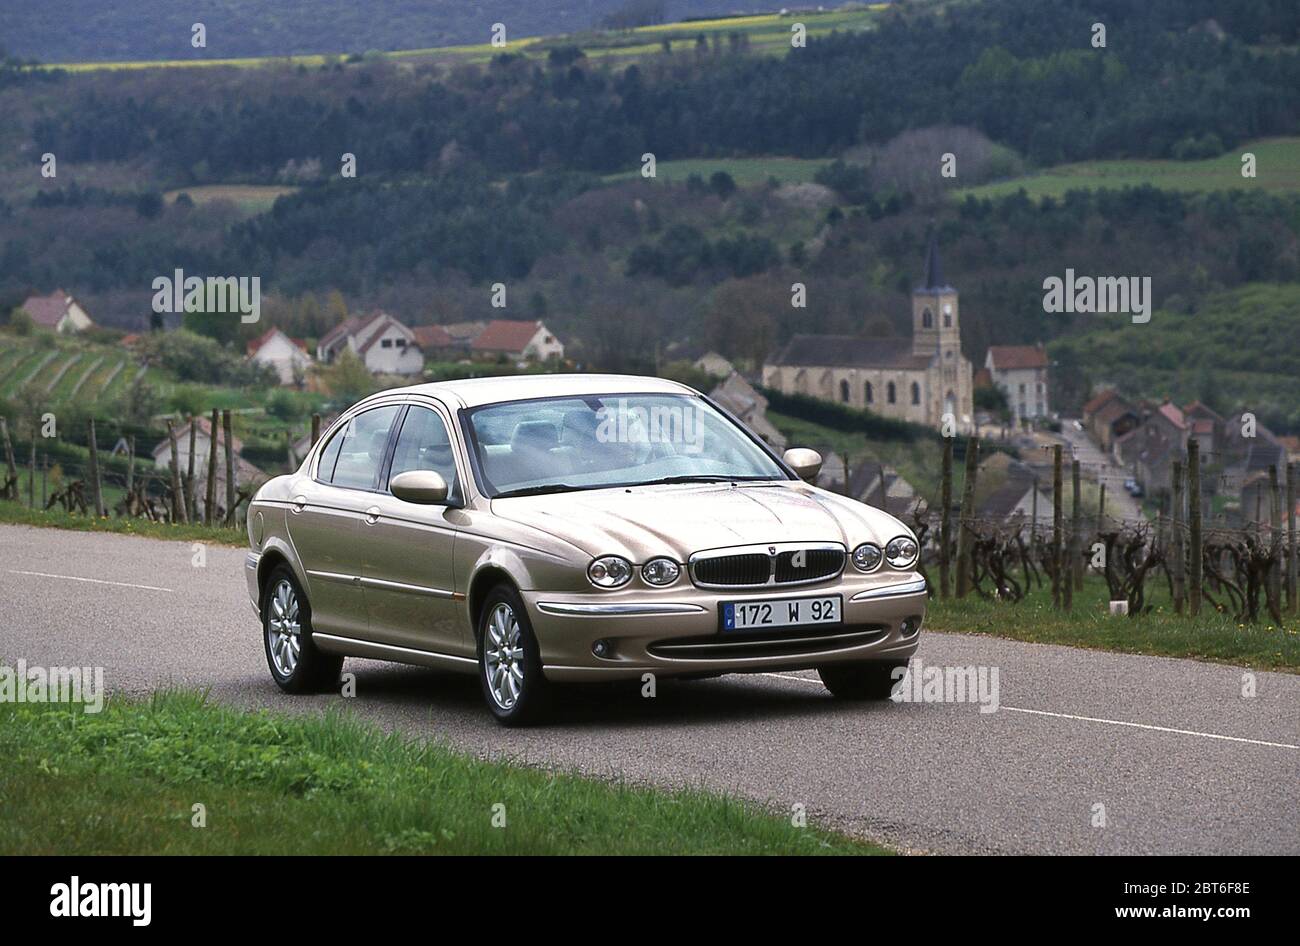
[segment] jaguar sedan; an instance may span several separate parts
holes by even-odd
[[[591,375],[533,375],[417,385],[375,394],[342,413],[294,473],[269,480],[250,502],[246,583],[262,629],[269,671],[282,690],[294,693],[336,688],[345,656],[383,659],[477,674],[488,709],[507,726],[543,715],[552,685],[571,682],[816,669],[832,696],[848,699],[885,699],[917,645],[927,594],[914,533],[885,512],[811,485],[822,463],[816,451],[792,448],[780,456],[725,410],[687,386],[656,378]]]

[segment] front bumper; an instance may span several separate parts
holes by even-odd
[[[553,681],[590,681],[634,678],[648,672],[660,676],[711,674],[815,668],[837,663],[873,660],[906,661],[916,650],[926,604],[926,585],[920,573],[895,572],[854,580],[837,579],[811,586],[720,591],[696,588],[686,581],[679,587],[649,591],[644,588],[611,593],[563,594],[524,592],[523,597],[540,646],[545,675]],[[723,602],[813,597],[841,595],[844,619],[841,625],[770,629],[748,632],[723,632],[720,628],[720,607]],[[592,652],[597,640],[605,644],[601,657]]]

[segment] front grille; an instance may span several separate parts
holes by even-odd
[[[842,546],[825,544],[815,545],[782,544],[771,546],[745,547],[741,550],[698,553],[691,558],[690,569],[693,582],[702,587],[756,587],[810,583],[832,578],[842,573],[847,555]]]
[[[844,552],[839,549],[812,549],[782,552],[777,556],[775,574],[777,584],[818,580],[838,575],[844,565]]]
[[[653,656],[666,659],[695,660],[728,660],[737,658],[788,657],[792,658],[862,646],[881,640],[889,633],[886,627],[870,625],[829,629],[808,628],[748,633],[727,633],[663,640],[648,644],[647,651]]]
[[[771,561],[768,555],[752,553],[746,554],[725,555],[713,558],[703,559],[694,564],[695,582],[703,584],[736,586],[753,585],[762,585],[768,583],[771,572]]]

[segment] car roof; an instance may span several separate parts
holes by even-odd
[[[683,384],[657,377],[610,374],[526,374],[435,382],[385,390],[374,396],[390,396],[396,394],[428,394],[450,402],[453,406],[472,407],[494,403],[552,397],[644,393],[699,395],[697,391]]]

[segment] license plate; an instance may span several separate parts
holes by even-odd
[[[730,631],[793,627],[811,625],[829,625],[840,624],[842,620],[841,596],[832,596],[728,602],[721,604],[723,631]]]

